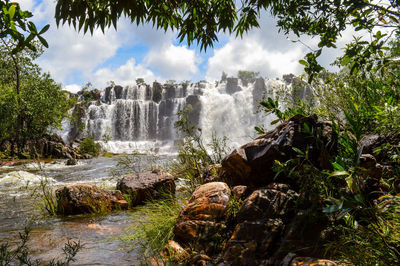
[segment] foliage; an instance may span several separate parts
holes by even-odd
[[[31,12],[22,10],[19,4],[15,2],[11,2],[8,0],[2,1],[0,3],[0,39],[4,42],[11,40],[15,45],[10,52],[10,54],[16,54],[27,48],[33,51],[37,50],[35,44],[34,46],[33,41],[36,37],[45,47],[48,47],[47,41],[40,35],[44,34],[49,28],[49,25],[44,26],[41,30],[38,30],[34,22],[27,20],[33,16]]]
[[[88,137],[81,141],[79,145],[79,152],[82,154],[89,154],[95,157],[99,156],[99,155],[101,151],[101,146],[100,144],[95,142],[93,137]]]
[[[355,39],[346,49],[341,62],[344,65],[350,64],[353,72],[362,67],[375,64],[374,57],[379,57],[384,64],[385,59],[382,55],[388,38],[378,30],[384,28],[393,32],[399,32],[400,8],[399,1],[390,1],[378,2],[370,0],[315,0],[297,1],[293,0],[275,1],[244,0],[239,2],[231,0],[225,1],[141,1],[129,2],[66,0],[58,0],[56,8],[56,21],[71,24],[76,28],[85,32],[90,30],[93,35],[94,28],[99,27],[103,30],[108,27],[117,27],[118,19],[123,15],[131,19],[132,23],[140,24],[151,23],[158,29],[169,30],[178,30],[178,37],[181,42],[185,40],[188,44],[199,43],[201,49],[206,49],[218,41],[218,32],[233,33],[241,37],[249,30],[255,27],[259,27],[259,16],[268,9],[277,20],[277,26],[286,34],[293,33],[297,36],[306,35],[319,37],[318,49],[307,54],[304,60],[300,60],[309,76],[309,82],[323,69],[316,60],[321,54],[324,47],[335,48],[338,39],[346,28],[351,27],[358,31],[364,31],[373,37],[369,40]]]
[[[144,84],[145,82],[146,81],[142,78],[137,78],[136,81],[136,83],[138,86]]]
[[[227,142],[227,137],[219,138],[213,133],[211,144],[204,144],[201,135],[201,129],[194,126],[190,121],[188,117],[188,113],[192,108],[188,106],[177,113],[179,118],[175,123],[175,127],[181,135],[182,139],[178,151],[178,156],[177,161],[172,164],[170,171],[175,177],[184,179],[189,182],[189,189],[193,190],[199,184],[203,169],[210,165],[220,163],[230,150],[226,144]]]
[[[329,253],[335,254],[337,258],[350,262],[355,265],[397,265],[399,262],[399,253],[398,244],[400,240],[400,198],[397,196],[386,196],[380,199],[380,203],[374,208],[370,207],[369,211],[372,215],[369,219],[377,218],[375,221],[362,225],[349,215],[345,217],[346,225],[341,225],[337,228],[341,233],[340,237],[337,241],[330,243],[327,247]]]
[[[130,174],[132,173],[137,174],[142,173],[146,171],[151,171],[157,168],[162,168],[161,166],[156,164],[157,160],[156,159],[156,155],[152,154],[142,154],[135,150],[130,154],[123,154],[118,157],[117,161],[117,165],[113,168],[112,168],[110,172],[113,177],[118,178],[126,174]]]
[[[24,232],[19,233],[20,242],[14,250],[8,243],[4,243],[0,245],[0,265],[24,265],[33,266],[37,265],[56,266],[65,266],[70,265],[70,263],[76,261],[75,257],[79,251],[83,248],[83,245],[79,242],[71,241],[73,242],[68,241],[65,245],[63,249],[64,255],[64,260],[59,260],[53,259],[48,263],[44,263],[38,259],[33,259],[28,248],[27,243],[29,240],[29,234],[31,229],[26,226]]]
[[[2,71],[0,75],[0,88],[2,96],[0,100],[1,131],[0,138],[1,141],[7,138],[16,146],[18,154],[23,153],[22,149],[27,138],[35,136],[41,137],[43,130],[53,126],[59,126],[58,116],[64,111],[62,107],[64,102],[60,99],[60,87],[46,74],[41,74],[38,66],[32,63],[35,58],[41,53],[41,48],[35,40],[36,37],[43,46],[48,47],[47,41],[41,35],[48,31],[49,25],[45,26],[39,31],[33,22],[28,20],[33,16],[31,12],[22,10],[17,2],[4,1],[0,1],[0,64]],[[46,91],[40,91],[44,85],[48,90]],[[45,102],[43,97],[49,97]],[[14,145],[10,151],[14,152]]]
[[[254,80],[259,74],[259,72],[249,71],[243,70],[239,70],[237,76],[239,79],[247,81]]]
[[[277,118],[271,122],[271,125],[287,120],[293,116],[297,114],[302,114],[300,115],[306,116],[312,114],[311,106],[301,100],[295,101],[295,103],[291,102],[286,102],[287,106],[283,111],[281,107],[280,109],[279,99],[275,100],[270,97],[261,101],[259,107],[264,111],[266,115],[274,114]],[[258,134],[263,134],[267,131],[263,126],[257,125],[259,126],[255,126],[255,129]]]
[[[129,229],[128,234],[122,240],[131,241],[138,246],[143,258],[158,257],[163,248],[168,241],[173,238],[173,229],[179,214],[181,210],[187,201],[188,195],[182,195],[178,196],[172,195],[165,195],[162,199],[155,201],[149,201],[143,206],[136,207],[135,211],[132,215],[132,217],[135,222]]]
[[[36,190],[32,193],[32,195],[42,201],[41,202],[37,204],[39,208],[40,209],[48,214],[53,216],[57,214],[57,200],[54,191],[54,189],[50,187],[49,179],[47,177],[40,179],[39,191],[37,195]]]
[[[4,41],[0,46],[0,65],[2,69],[0,76],[0,141],[8,140],[17,145],[20,154],[27,139],[40,138],[53,130],[61,127],[61,121],[65,116],[67,111],[70,107],[70,102],[68,99],[67,93],[61,90],[61,86],[54,81],[47,73],[42,73],[40,68],[32,61],[40,56],[41,52],[39,46],[36,52],[27,49],[19,51],[17,54],[12,54],[12,51],[17,45],[14,41]]]

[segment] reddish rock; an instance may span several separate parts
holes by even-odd
[[[162,171],[158,169],[151,172],[147,172],[138,174],[132,174],[124,176],[117,184],[117,189],[121,191],[122,193],[130,195],[131,199],[130,200],[132,206],[142,204],[152,199],[156,199],[161,197],[165,194],[175,194],[175,186],[174,177],[167,173],[162,172]]]
[[[243,203],[236,217],[238,222],[231,237],[225,246],[224,255],[224,260],[234,265],[258,265],[262,259],[271,257],[279,247],[279,239],[287,221],[294,216],[294,208],[295,202],[298,197],[297,193],[289,189],[287,185],[281,184],[272,184],[268,187],[254,191]]]
[[[236,186],[233,188],[232,189],[232,195],[235,199],[236,200],[243,199],[245,195],[246,195],[248,190],[246,186],[240,185],[242,186]]]
[[[201,239],[206,239],[219,231],[225,227],[224,220],[227,207],[229,203],[231,192],[229,188],[225,183],[219,182],[212,182],[199,186],[195,191],[187,204],[181,212],[175,225],[174,232],[176,240],[182,244],[188,244],[196,242],[201,246]]]
[[[180,244],[175,241],[171,240],[170,239],[166,245],[165,245],[162,253],[165,258],[166,256],[169,260],[170,259],[176,263],[188,259],[190,256],[188,252],[179,245]]]
[[[121,191],[111,191],[103,190],[94,185],[82,184],[77,184],[75,185],[70,185],[59,188],[56,190],[57,206],[57,210],[59,214],[67,215],[71,215],[87,213],[99,213],[113,210],[114,209],[122,209],[127,207],[127,202],[123,198]]]
[[[309,159],[317,166],[324,168],[330,168],[329,157],[335,153],[337,148],[337,135],[333,132],[331,122],[318,122],[316,116],[305,117],[300,115],[296,115],[287,121],[283,122],[273,130],[261,136],[255,140],[235,150],[222,161],[222,180],[231,186],[240,185],[244,185],[258,187],[266,185],[272,182],[275,175],[272,168],[276,160],[284,162],[299,155],[292,149],[294,147],[302,151],[308,149]]]

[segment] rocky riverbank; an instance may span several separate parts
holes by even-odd
[[[349,196],[355,194],[343,178],[338,180],[325,174],[326,181],[318,181],[318,174],[333,170],[330,162],[338,153],[338,135],[333,129],[332,122],[319,122],[316,116],[305,117],[296,115],[255,140],[235,150],[225,158],[220,166],[213,166],[219,171],[214,171],[214,176],[206,175],[202,182],[212,181],[198,187],[180,213],[174,229],[174,238],[165,247],[164,254],[174,258],[176,263],[184,261],[190,265],[338,265],[333,261],[313,259],[327,257],[325,245],[339,237],[335,227],[339,222],[326,210],[327,202],[323,201],[322,193],[316,185],[331,186],[344,191]],[[381,165],[372,153],[379,143],[379,137],[367,137],[359,145],[364,148],[360,158],[360,190],[358,195],[370,195],[365,201],[376,205],[376,200],[390,191],[380,184],[383,169],[391,169],[389,164]],[[276,168],[277,163],[281,165],[281,169]],[[308,167],[297,167],[302,164]]]

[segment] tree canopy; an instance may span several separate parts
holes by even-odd
[[[123,16],[128,17],[135,25],[150,23],[158,29],[172,29],[178,31],[178,37],[181,42],[186,40],[189,44],[198,43],[202,49],[206,49],[218,41],[218,33],[224,32],[242,37],[244,33],[255,27],[259,27],[259,17],[264,12],[269,12],[276,18],[279,29],[285,33],[293,33],[298,36],[303,35],[316,36],[320,38],[317,49],[307,54],[305,60],[301,61],[307,73],[311,74],[319,72],[322,68],[317,62],[317,58],[324,47],[335,47],[338,39],[346,28],[350,26],[357,30],[365,30],[374,35],[369,41],[355,39],[356,47],[348,47],[346,54],[353,55],[354,51],[361,53],[363,58],[370,55],[382,55],[382,49],[387,38],[385,34],[377,33],[376,28],[383,28],[399,32],[400,28],[400,0],[381,1],[361,0],[306,0],[302,1],[292,0],[243,0],[237,5],[239,1],[229,0],[220,1],[196,0],[175,0],[161,1],[157,0],[125,1],[97,0],[93,1],[79,0],[58,0],[55,14],[57,23],[68,23],[80,30],[93,32],[96,27],[103,29],[113,26],[117,28],[118,19]],[[364,63],[362,59],[357,62],[343,58],[343,64],[352,63],[354,69]],[[364,51],[371,50],[369,54]]]
[[[35,50],[36,48],[32,41],[36,38],[46,47],[48,47],[48,43],[41,35],[45,33],[49,29],[49,25],[44,26],[41,30],[38,30],[34,22],[27,20],[33,16],[30,11],[25,11],[21,9],[18,3],[7,0],[0,0],[0,39],[4,41],[10,39],[16,43],[11,52],[15,54],[16,53],[23,50],[26,46],[32,50]]]

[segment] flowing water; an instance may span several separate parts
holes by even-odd
[[[85,128],[81,133],[69,120],[63,121],[64,132],[59,132],[66,141],[89,136],[93,136],[108,151],[114,153],[130,152],[134,150],[162,154],[154,158],[160,164],[173,158],[172,154],[176,151],[175,143],[179,136],[174,127],[174,123],[178,118],[177,113],[190,103],[192,110],[189,114],[189,120],[201,129],[203,139],[206,144],[215,135],[228,138],[230,147],[236,147],[249,141],[255,137],[254,126],[259,125],[267,126],[274,117],[256,112],[258,104],[263,97],[275,97],[278,91],[285,91],[290,94],[291,83],[286,80],[268,79],[259,78],[250,83],[233,78],[229,78],[223,81],[215,83],[200,82],[195,84],[167,85],[159,84],[121,87],[116,85],[106,88],[102,93],[101,100],[92,102],[84,111],[84,115],[80,118]],[[45,176],[52,187],[68,184],[83,183],[95,184],[105,188],[115,188],[117,179],[110,176],[109,170],[116,167],[118,157],[113,158],[98,158],[81,161],[75,166],[67,166],[61,161],[51,164],[45,164],[39,170],[36,164],[0,168],[0,240],[16,244],[18,234],[29,221],[33,230],[29,244],[35,257],[46,261],[62,255],[62,248],[68,240],[80,240],[84,245],[84,249],[77,256],[77,265],[126,265],[139,264],[138,251],[125,249],[126,244],[117,239],[132,222],[128,211],[121,211],[101,216],[48,217],[41,215],[34,203],[38,201],[32,196]],[[302,97],[309,92],[305,89],[297,93]]]
[[[111,158],[99,158],[79,161],[77,166],[66,166],[64,161],[42,164],[40,168],[38,163],[34,163],[10,167],[4,166],[0,168],[0,243],[8,242],[14,244],[18,242],[18,235],[28,223],[31,227],[29,246],[34,257],[48,262],[51,258],[63,258],[62,248],[68,240],[79,241],[84,244],[84,248],[77,255],[76,265],[138,265],[140,260],[139,256],[129,243],[122,242],[118,237],[124,235],[124,230],[134,222],[130,216],[131,211],[118,211],[105,215],[98,216],[84,215],[65,217],[50,217],[45,215],[34,205],[39,201],[32,196],[45,176],[51,187],[57,187],[69,184],[84,183],[95,184],[103,188],[115,189],[117,178],[110,175],[110,169],[115,168],[118,160],[118,156]],[[152,162],[161,164],[173,158],[170,156],[160,156],[150,158]]]
[[[102,92],[101,99],[94,101],[84,110],[84,115],[80,118],[86,130],[80,131],[70,123],[64,121],[64,131],[60,133],[67,142],[80,137],[92,136],[109,151],[115,153],[128,152],[134,150],[147,152],[168,153],[172,152],[176,149],[174,145],[179,137],[173,124],[178,118],[177,113],[186,106],[191,105],[192,109],[188,114],[190,122],[202,129],[202,136],[205,143],[209,142],[213,134],[219,137],[227,137],[231,147],[242,145],[257,136],[253,127],[257,125],[267,126],[275,117],[267,116],[261,112],[257,113],[257,106],[264,97],[274,97],[279,93],[283,92],[292,97],[298,95],[300,99],[309,92],[309,88],[305,87],[293,89],[292,80],[287,78],[283,80],[258,78],[250,82],[243,81],[236,78],[230,78],[216,83],[201,82],[190,84],[168,84],[162,85],[156,82],[152,85],[133,85],[124,87],[116,85],[108,87]]]

